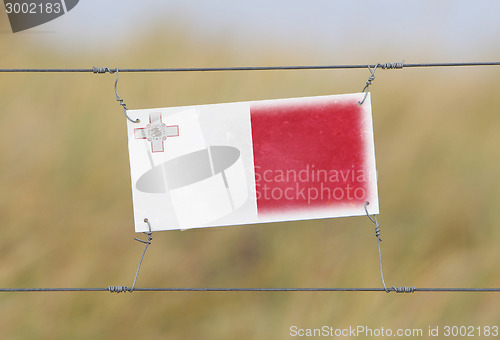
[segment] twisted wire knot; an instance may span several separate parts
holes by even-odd
[[[152,239],[152,234],[151,225],[148,218],[145,218],[144,221],[148,226],[149,231],[147,232],[142,232],[147,236],[147,240],[143,240],[136,238],[134,238],[135,240],[148,245],[151,244]]]
[[[362,91],[363,92],[365,92],[366,91],[368,87],[372,85],[372,81],[376,78],[375,77],[374,73],[375,69],[373,71],[366,82],[365,86]]]
[[[409,286],[405,287],[392,287],[392,290],[397,293],[414,293],[415,289],[415,287],[413,286],[411,287]],[[391,290],[387,291],[388,292]]]
[[[375,215],[371,216],[370,215],[368,212],[367,207],[369,204],[369,202],[367,200],[364,204],[364,208],[367,215],[371,222],[375,224],[375,235],[380,243],[382,240],[380,236],[381,232],[380,225]]]
[[[94,74],[100,73],[99,74],[109,73],[112,74],[118,71],[116,70],[118,69],[114,69],[107,67],[93,67],[92,71],[93,71]]]
[[[380,236],[381,232],[380,225],[378,224],[378,220],[375,227],[375,235],[379,241],[383,241],[382,240]]]
[[[390,63],[379,64],[379,67],[383,69],[402,69],[404,66],[404,61],[400,62]]]
[[[108,289],[108,291],[112,293],[116,293],[129,292],[130,290],[125,286],[109,286]]]

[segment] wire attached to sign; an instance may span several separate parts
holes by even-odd
[[[145,248],[144,249],[139,263],[137,268],[132,287],[129,291],[133,293],[135,286],[139,272],[141,265],[148,247],[151,243],[152,239],[152,232],[151,225],[148,219],[146,218],[145,217],[144,221],[148,226],[149,232],[144,232],[144,234],[148,236],[146,241],[136,238],[134,238],[135,240],[145,244]]]
[[[124,101],[119,95],[117,90],[117,86],[119,78],[119,68],[111,69],[107,67],[93,67],[93,73],[98,73],[100,74],[109,73],[111,74],[116,73],[116,78],[114,86],[116,99],[123,108],[124,112],[124,114],[128,120],[134,123],[139,123],[140,119],[133,120],[128,116],[127,111],[128,109],[125,102]]]
[[[147,240],[142,240],[137,238],[133,238],[137,241],[145,244],[145,248],[144,249],[140,260],[137,268],[131,289],[126,286],[109,286],[108,289],[109,292],[117,293],[128,292],[132,293],[134,291],[137,279],[144,257],[149,245],[151,244],[152,238],[152,232],[151,225],[148,219],[146,218],[145,217],[144,221],[148,226],[149,231],[147,232],[142,232],[147,236]]]
[[[388,69],[402,69],[404,66],[404,61],[400,62],[392,63],[385,63],[381,64],[381,63],[376,64],[372,69],[370,65],[367,66],[371,74],[368,79],[361,93],[365,93],[363,100],[362,100],[357,104],[362,105],[363,104],[367,97],[368,91],[369,86],[373,83],[372,82],[375,78],[375,72],[377,68]]]
[[[375,225],[375,235],[377,238],[378,249],[379,259],[380,273],[383,286],[384,290],[388,293],[392,291],[399,293],[412,293],[415,291],[415,287],[397,287],[387,288],[385,282],[383,272],[382,261],[381,248],[380,244],[382,240],[380,236],[381,233],[380,226],[375,215],[370,216],[369,211],[368,213],[367,207],[369,204],[368,200],[364,204],[364,208],[367,216]]]
[[[119,72],[117,67],[115,71],[116,72],[116,76],[115,85],[114,84],[116,99],[123,108],[124,114],[128,120],[134,123],[139,123],[140,121],[140,119],[138,119],[134,120],[129,117],[127,113],[128,108],[127,107],[123,100],[119,95],[117,91],[117,85],[119,78]]]
[[[364,103],[367,97],[368,91],[369,86],[373,83],[372,82],[375,78],[375,72],[379,64],[378,64],[372,69],[369,65],[368,68],[371,74],[368,79],[362,91],[362,93],[366,93],[365,94],[363,98],[358,104],[361,105]],[[365,207],[366,209],[366,204]]]

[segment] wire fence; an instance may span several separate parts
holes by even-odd
[[[286,66],[245,66],[223,67],[190,67],[168,68],[114,68],[104,67],[82,68],[24,68],[0,69],[0,72],[21,73],[113,73],[117,70],[120,72],[203,72],[226,71],[258,71],[281,70],[323,70],[346,69],[362,69],[378,67],[384,69],[418,68],[431,67],[457,67],[500,66],[500,62],[465,62],[425,63],[411,63],[398,62],[394,63],[358,64],[330,65],[308,65]]]
[[[460,293],[496,292],[500,294],[500,288],[428,288],[406,287],[393,287],[387,290],[383,288],[178,288],[174,287],[162,288],[142,288],[136,287],[133,290],[124,286],[112,286],[105,288],[0,288],[0,292],[12,293],[15,292],[113,292],[111,293],[134,292],[358,292],[413,293],[419,292],[424,293],[438,293],[443,292]]]
[[[374,77],[374,73],[376,68],[387,69],[420,68],[431,67],[468,67],[491,66],[500,66],[500,62],[466,62],[424,63],[411,63],[397,62],[395,63],[359,64],[343,65],[310,65],[288,66],[262,66],[210,67],[153,68],[114,68],[104,67],[82,68],[24,68],[0,69],[0,73],[92,73],[96,74],[117,73],[117,79],[115,83],[115,92],[118,79],[118,72],[205,72],[228,71],[261,71],[284,70],[323,70],[346,69],[369,69],[372,74],[363,92],[367,89]],[[411,293],[500,293],[500,288],[418,288],[413,286],[409,287],[386,287],[383,278],[379,239],[379,252],[381,276],[384,287],[380,288],[177,288],[173,287],[165,288],[145,288],[135,287],[138,273],[146,250],[151,241],[150,237],[147,241],[140,241],[146,244],[131,288],[124,286],[109,286],[105,288],[0,288],[0,293],[47,292],[109,292],[113,293],[138,292],[267,292],[358,292]],[[375,218],[371,218],[367,211],[368,218],[376,224],[376,233],[379,226]],[[116,93],[118,101],[120,96]]]

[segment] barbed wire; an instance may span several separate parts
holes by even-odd
[[[307,65],[285,66],[244,66],[222,67],[188,67],[166,68],[128,68],[104,67],[82,68],[12,68],[10,69],[6,68],[0,69],[0,72],[18,73],[49,73],[53,72],[62,73],[113,73],[117,70],[120,72],[188,72],[233,71],[256,71],[279,70],[316,70],[339,69],[362,69],[378,67],[384,69],[418,68],[429,67],[456,67],[479,66],[500,66],[500,62],[453,62],[431,63],[411,63],[398,62],[394,63],[359,64],[327,65]]]

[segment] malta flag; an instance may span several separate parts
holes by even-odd
[[[193,106],[137,110],[130,110],[126,113],[133,119],[139,119],[138,123],[128,122],[128,133],[135,227],[136,232],[148,231],[147,218],[153,231],[259,223],[363,215],[365,202],[370,201],[370,213],[379,213],[370,94],[360,106],[364,94],[352,94]]]

